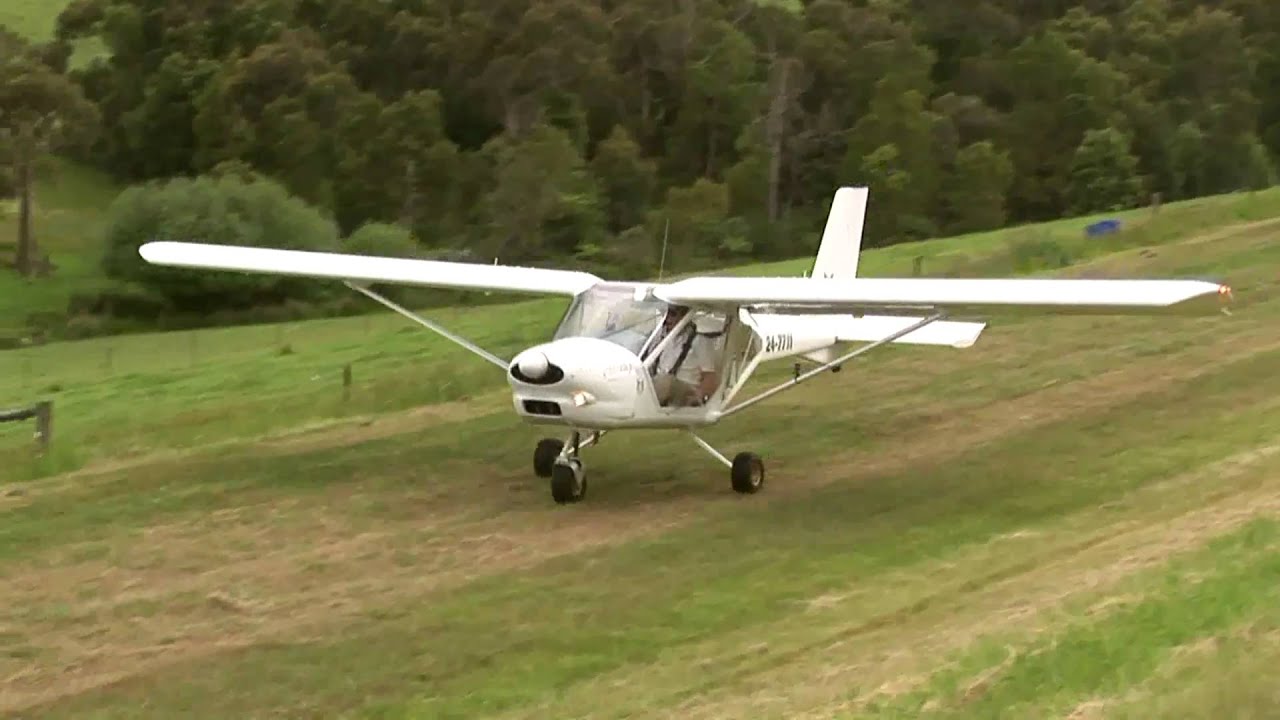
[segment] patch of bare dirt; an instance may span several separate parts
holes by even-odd
[[[1092,699],[1079,704],[1066,716],[1067,720],[1098,720],[1104,717],[1109,704],[1104,700]]]
[[[420,432],[434,426],[466,421],[500,409],[508,396],[504,392],[488,394],[481,399],[428,405],[397,413],[361,419],[319,429],[279,434],[254,443],[254,450],[269,454],[274,451],[295,453],[349,446],[404,434]]]
[[[1198,235],[1176,244],[1190,246],[1206,244],[1219,241],[1258,230],[1263,230],[1280,226],[1280,218],[1270,218],[1261,220],[1230,225],[1215,231]]]

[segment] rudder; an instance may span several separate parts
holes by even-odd
[[[816,256],[811,278],[850,279],[856,278],[869,190],[865,187],[840,187],[835,194]]]

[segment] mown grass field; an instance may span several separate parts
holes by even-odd
[[[766,457],[770,484],[760,496],[734,496],[723,471],[683,436],[658,432],[610,436],[586,454],[592,485],[585,504],[557,508],[529,465],[538,430],[513,423],[500,379],[485,365],[393,317],[68,344],[0,355],[6,393],[37,386],[57,397],[55,457],[31,466],[27,438],[7,436],[3,464],[29,479],[0,486],[0,710],[28,717],[994,717],[1273,717],[1280,705],[1271,671],[1280,641],[1280,364],[1277,195],[1265,192],[1171,207],[1129,240],[1093,240],[1084,253],[1077,220],[1046,231],[1086,261],[1065,272],[1098,275],[1216,275],[1231,282],[1239,299],[1231,317],[996,319],[974,349],[892,348],[780,396],[705,435],[728,452],[752,448]],[[559,304],[537,302],[432,314],[502,353],[538,337],[556,321]],[[867,274],[903,274],[917,253],[937,272],[947,252],[968,252],[970,269],[1007,267],[1006,240],[1042,235],[1026,229],[867,253]],[[349,403],[341,401],[340,366],[352,361],[357,381]],[[770,269],[791,275],[808,268],[802,261]]]

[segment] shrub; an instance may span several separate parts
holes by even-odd
[[[220,309],[241,309],[293,299],[316,301],[334,292],[333,283],[302,278],[161,267],[148,264],[139,257],[138,247],[152,240],[176,240],[244,246],[338,251],[338,231],[332,220],[270,180],[229,174],[216,177],[180,178],[134,186],[121,193],[110,207],[105,232],[107,249],[104,264],[108,276],[136,284],[168,300],[178,312],[208,312]]]
[[[375,222],[371,222],[360,227],[343,242],[344,252],[366,255],[407,258],[415,258],[422,254],[419,246],[409,230],[399,225]]]

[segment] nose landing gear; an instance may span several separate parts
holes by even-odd
[[[586,477],[581,460],[576,457],[563,460],[557,459],[552,469],[550,486],[553,500],[559,504],[575,503],[581,501],[585,495],[587,487]]]
[[[578,452],[583,448],[598,442],[604,432],[594,432],[583,442],[580,433],[575,430],[568,443],[555,439],[548,438],[539,441],[534,454],[534,470],[538,477],[549,478],[552,497],[557,504],[567,504],[580,502],[585,496],[587,483],[584,467]]]

